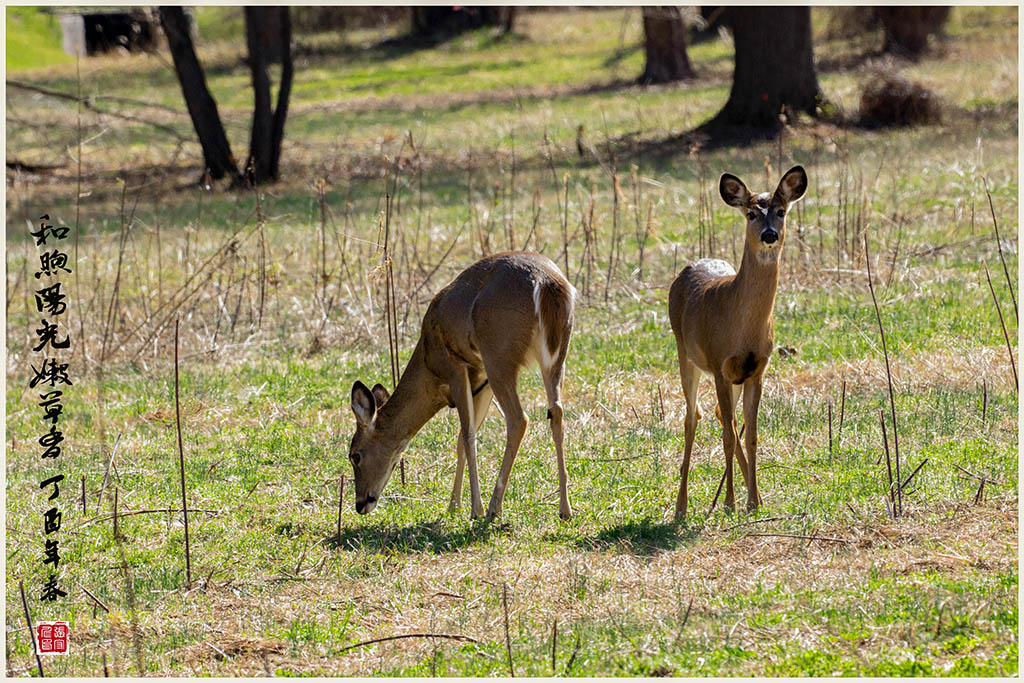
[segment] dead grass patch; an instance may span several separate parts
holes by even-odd
[[[731,636],[750,649],[762,648],[778,638],[809,643],[828,631],[808,622],[794,628],[736,626],[760,612],[755,604],[736,612],[725,597],[777,590],[781,601],[775,609],[797,609],[812,594],[852,599],[851,590],[873,576],[912,577],[934,571],[951,578],[972,576],[971,571],[1013,572],[1017,559],[1016,500],[1007,494],[982,507],[953,503],[913,509],[901,523],[850,518],[818,529],[817,535],[844,538],[848,545],[784,537],[751,537],[742,529],[724,533],[706,530],[692,546],[645,556],[612,549],[592,551],[561,549],[543,555],[511,548],[497,558],[490,549],[474,549],[442,555],[413,554],[396,563],[383,562],[373,577],[351,579],[345,575],[278,584],[269,600],[263,583],[219,585],[199,600],[191,596],[178,618],[204,624],[215,633],[245,633],[245,628],[283,626],[298,617],[323,626],[351,607],[355,610],[346,642],[296,643],[290,649],[279,639],[220,636],[179,649],[172,655],[217,676],[236,671],[264,672],[265,667],[321,672],[326,675],[366,675],[423,661],[438,648],[459,648],[462,644],[426,639],[408,639],[360,648],[335,657],[330,653],[350,643],[378,637],[418,632],[460,633],[485,642],[504,642],[501,582],[509,583],[509,618],[516,636],[544,640],[556,618],[564,626],[581,619],[634,620],[673,624],[681,605],[693,598],[689,629],[705,630],[711,639]],[[887,641],[900,646],[910,635],[894,631],[863,644],[868,650]],[[337,572],[350,562],[348,553],[335,551],[326,572]],[[870,594],[861,599],[884,599]]]
[[[1004,348],[976,347],[919,352],[891,358],[891,368],[894,382],[899,390],[916,392],[935,388],[969,390],[980,389],[981,379],[985,377],[990,390],[1009,391],[1014,389]],[[882,388],[886,382],[884,358],[863,358],[810,367],[790,373],[779,373],[771,380],[782,396],[798,397],[821,393],[822,389],[838,386],[844,379],[849,387]]]
[[[919,83],[893,72],[878,72],[868,82],[862,91],[859,108],[860,125],[871,126],[904,126],[941,123],[941,110],[938,97],[932,92]]]

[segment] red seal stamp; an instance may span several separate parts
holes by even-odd
[[[68,623],[64,621],[56,621],[54,622],[40,622],[37,626],[37,644],[39,655],[68,654],[70,632]]]

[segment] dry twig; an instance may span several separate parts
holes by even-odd
[[[431,633],[412,633],[367,640],[340,649],[329,654],[329,656],[334,656],[356,648],[379,643],[402,639],[419,638],[435,638],[448,639],[469,642],[476,644],[481,644],[478,640],[468,636],[457,634]]]

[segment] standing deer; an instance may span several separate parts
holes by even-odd
[[[472,519],[483,515],[477,464],[476,436],[494,395],[506,419],[506,445],[497,481],[488,509],[488,518],[499,516],[510,472],[528,424],[517,393],[518,370],[535,360],[539,364],[547,396],[548,414],[557,457],[561,519],[571,517],[564,454],[560,385],[574,318],[574,289],[551,260],[537,253],[511,252],[485,257],[465,270],[435,296],[425,314],[418,343],[392,395],[379,383],[371,390],[357,380],[352,389],[352,408],[357,420],[348,455],[354,469],[357,513],[366,514],[374,509],[408,442],[444,406],[457,408],[461,428],[457,446],[458,459],[449,512],[460,508],[464,468],[468,463]]]
[[[749,511],[761,503],[756,476],[757,420],[764,371],[774,348],[773,312],[782,247],[785,239],[785,216],[790,206],[804,195],[809,181],[802,166],[795,166],[782,177],[774,193],[751,194],[739,177],[724,173],[720,180],[720,193],[725,203],[740,210],[747,217],[744,252],[738,273],[722,259],[702,259],[684,268],[669,289],[669,315],[678,350],[680,374],[686,403],[685,448],[675,514],[676,520],[685,516],[687,508],[687,480],[696,424],[701,415],[697,403],[697,390],[701,371],[714,377],[725,459],[725,506],[732,510],[734,501],[732,461],[734,453],[747,487]],[[735,412],[742,386],[747,459],[743,454],[737,434]]]

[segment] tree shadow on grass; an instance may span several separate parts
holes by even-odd
[[[335,534],[323,540],[325,547],[347,551],[368,550],[372,551],[427,552],[438,554],[450,552],[473,545],[486,542],[493,536],[512,534],[510,525],[498,522],[476,521],[454,523],[441,518],[440,520],[414,523],[403,526],[388,522],[342,529],[340,536]]]
[[[655,521],[648,516],[640,520],[627,522],[604,529],[591,536],[581,538],[576,541],[577,545],[588,550],[618,549],[632,554],[649,556],[690,544],[698,537],[704,526],[692,525],[686,522],[679,523]]]

